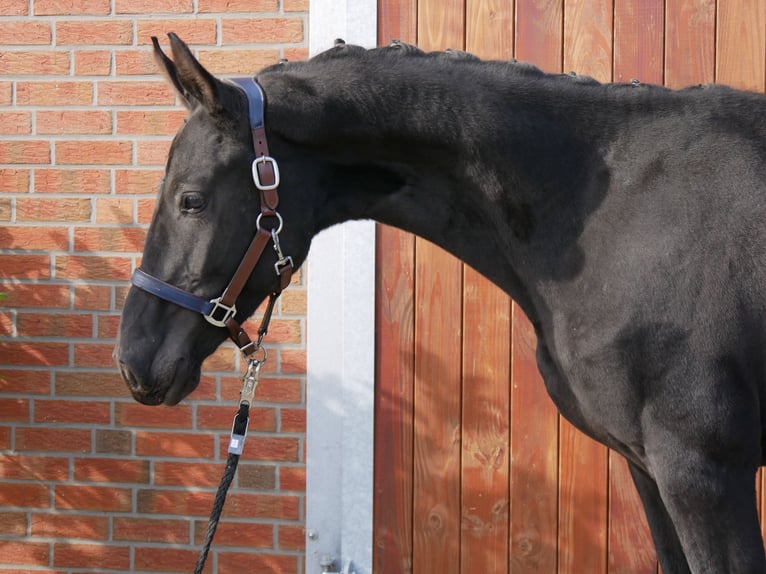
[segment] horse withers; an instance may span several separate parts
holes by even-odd
[[[316,232],[349,219],[374,219],[417,234],[445,248],[489,278],[518,302],[533,323],[538,338],[537,359],[547,390],[563,415],[581,430],[625,456],[645,509],[664,573],[764,573],[766,564],[757,515],[754,476],[763,459],[766,322],[766,96],[715,86],[675,90],[641,84],[605,84],[566,75],[549,75],[523,63],[482,61],[460,52],[427,53],[403,44],[371,50],[340,44],[306,62],[284,63],[264,69],[255,78],[265,98],[265,136],[279,168],[281,247],[299,267]],[[250,169],[256,156],[249,118],[251,99],[240,85],[211,76],[177,36],[170,34],[171,61],[155,43],[156,60],[189,109],[189,117],[173,141],[143,256],[142,271],[205,302],[224,291],[257,231],[263,200]],[[150,404],[176,404],[197,387],[201,363],[230,333],[193,311],[143,289],[131,288],[125,303],[116,354],[123,377],[137,400]],[[267,248],[242,287],[232,314],[240,323],[279,285],[278,253]]]

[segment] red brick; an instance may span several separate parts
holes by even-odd
[[[135,552],[135,568],[140,571],[163,572],[189,572],[196,563],[198,554],[197,550],[192,550],[173,548],[142,547]]]
[[[156,81],[104,81],[99,84],[98,95],[98,104],[104,106],[174,105],[175,95],[171,87],[164,82]]]
[[[258,388],[256,392],[256,400],[261,402],[282,403],[289,403],[298,404],[302,402],[302,385],[300,379],[284,378],[276,378],[270,377],[262,377]],[[241,383],[241,378],[237,379],[233,377],[221,377],[222,387],[222,400],[227,401],[237,400]]]
[[[13,422],[30,422],[30,403],[28,399],[16,398],[6,398],[0,397],[0,418],[4,423]]]
[[[71,256],[57,256],[55,263],[55,274],[57,278],[63,279],[124,280],[129,280],[131,273],[131,261],[124,257],[85,255],[75,255]]]
[[[106,76],[110,74],[111,68],[111,52],[107,50],[76,50],[74,53],[74,72],[76,76]]]
[[[111,193],[111,181],[109,169],[85,169],[69,168],[63,169],[53,168],[35,169],[34,192],[39,193],[77,193],[90,195]]]
[[[30,519],[32,537],[101,540],[107,540],[109,536],[109,520],[107,516],[99,516],[78,514],[74,515],[57,513],[33,513]]]
[[[108,316],[100,315],[97,318],[97,337],[100,339],[113,339],[117,338],[119,329],[120,319],[120,315],[112,315]]]
[[[13,92],[12,87],[12,83],[8,81],[0,81],[0,105],[8,106],[12,104],[12,96]]]
[[[283,10],[286,12],[309,12],[309,0],[283,0]]]
[[[64,251],[69,248],[69,239],[67,227],[52,227],[22,226],[18,225],[5,229],[4,233],[0,235],[0,248],[12,249],[35,250],[42,250],[49,251],[53,250]]]
[[[113,356],[114,343],[76,343],[74,346],[74,366],[81,367],[98,367],[113,368],[115,364]]]
[[[137,44],[150,44],[152,36],[165,39],[170,31],[174,32],[188,44],[215,44],[217,27],[214,19],[203,18],[187,19],[139,20],[137,24]]]
[[[13,332],[14,325],[14,321],[13,317],[10,312],[0,311],[0,336],[12,336]],[[2,383],[1,379],[0,383]]]
[[[218,406],[200,405],[197,409],[197,429],[230,430],[234,415],[237,409],[232,406]],[[249,430],[267,432],[272,431],[276,431],[276,412],[274,408],[268,407],[251,407],[249,417]]]
[[[215,545],[220,546],[256,548],[273,548],[274,530],[274,525],[246,522],[228,522],[224,520],[220,522],[215,537]],[[194,544],[201,545],[204,541],[207,523],[202,521],[196,521],[194,525]]]
[[[84,310],[110,310],[111,298],[111,287],[96,285],[75,285],[75,293],[74,308]]]
[[[309,53],[308,48],[302,47],[295,47],[291,48],[283,48],[283,57],[289,61],[293,62],[307,60],[309,57]]]
[[[16,438],[15,443],[18,451],[44,451],[67,452],[91,452],[91,430],[58,428],[24,427],[16,428]]]
[[[0,372],[0,393],[22,393],[27,394],[42,395],[50,393],[50,372],[47,370],[22,370],[2,369]]]
[[[0,455],[0,475],[3,479],[46,481],[63,481],[69,478],[69,458],[49,456],[38,456],[12,453],[10,454]]]
[[[221,12],[225,13],[240,12],[250,13],[265,12],[274,12],[278,10],[278,0],[198,0],[198,11],[202,13],[213,12]]]
[[[54,505],[56,509],[83,510],[88,510],[110,512],[131,512],[132,500],[131,490],[126,488],[86,485],[60,484],[55,486],[54,495]]]
[[[117,165],[131,164],[133,145],[131,141],[106,140],[77,140],[73,141],[55,141],[56,162],[63,165],[71,164],[94,165]]]
[[[297,319],[286,319],[276,318],[271,321],[268,333],[268,342],[272,344],[281,343],[285,343],[296,344],[301,343],[302,336],[301,321]],[[243,327],[248,331],[257,331],[260,321],[260,317],[253,317],[244,323]]]
[[[158,519],[125,517],[118,516],[113,518],[113,540],[178,544],[188,544],[190,539],[189,530],[189,522],[185,520]]]
[[[6,169],[0,169],[0,193],[6,192],[17,193],[26,193],[29,189],[29,178],[30,170],[28,169],[4,168]]]
[[[154,463],[153,484],[160,486],[180,486],[187,487],[192,486],[196,488],[207,487],[217,487],[225,467],[224,461],[213,463],[158,461]]]
[[[36,114],[36,129],[38,134],[110,134],[112,130],[111,114],[106,111],[57,110],[53,111],[40,110]]]
[[[66,423],[89,424],[108,424],[111,420],[111,410],[110,403],[103,401],[69,401],[57,399],[58,400],[37,400],[35,404],[35,423]]]
[[[251,74],[260,69],[278,62],[280,53],[275,49],[235,49],[219,48],[214,50],[200,50],[199,58],[201,63],[214,74]]]
[[[49,142],[45,141],[29,140],[10,140],[6,141],[0,141],[0,163],[9,164],[46,164],[50,162],[51,155]]]
[[[0,0],[0,15],[5,16],[18,16],[27,15],[29,4],[28,0]]]
[[[18,198],[16,202],[16,220],[22,222],[29,221],[40,222],[44,221],[57,222],[82,222],[89,221],[91,216],[91,200],[84,198]]]
[[[3,357],[4,366],[12,365],[37,366],[45,365],[52,366],[63,366],[68,364],[69,352],[69,346],[65,343],[46,343],[43,346],[38,343],[11,341],[0,341],[0,357]]]
[[[34,75],[65,75],[69,73],[70,65],[70,56],[68,52],[54,51],[5,51],[0,54],[0,75],[11,76]]]
[[[3,300],[3,304],[9,307],[24,308],[69,308],[70,292],[69,286],[63,285],[51,285],[42,283],[38,284],[16,284],[0,282],[0,291],[6,294],[7,298]]]
[[[299,462],[299,439],[294,437],[270,436],[248,436],[245,446],[248,457],[257,460],[263,460],[289,462]]]
[[[4,277],[19,278],[44,279],[50,278],[50,258],[48,255],[6,254],[0,254],[0,272]]]
[[[306,412],[305,408],[297,408],[293,409],[289,408],[282,408],[280,417],[281,422],[279,431],[283,432],[298,433],[306,433]]]
[[[10,221],[11,215],[11,200],[8,198],[0,198],[0,221]]]
[[[306,470],[304,466],[297,467],[299,466],[292,467],[282,466],[280,469],[280,477],[279,486],[282,491],[290,491],[305,492],[306,488]]]
[[[18,106],[46,106],[89,105],[93,103],[93,83],[84,81],[31,81],[27,82],[17,82],[16,101]]]
[[[0,483],[0,506],[9,507],[44,508],[48,507],[50,502],[50,490],[49,485],[24,483]]]
[[[126,570],[130,568],[130,548],[122,546],[113,546],[98,544],[54,543],[54,549],[53,566],[63,568],[81,568],[85,566],[90,569],[121,569]]]
[[[285,374],[306,374],[307,370],[306,355],[306,351],[302,349],[279,349],[280,363],[280,371]]]
[[[150,476],[149,460],[136,460],[120,458],[74,458],[74,480],[86,482],[133,483],[148,483]]]
[[[0,535],[7,536],[22,537],[27,535],[27,514],[24,512],[0,512]]]
[[[227,343],[218,348],[209,356],[203,361],[202,369],[206,371],[233,371],[235,363],[235,358],[238,352],[233,346]],[[241,387],[241,375],[240,377],[240,389]]]
[[[11,431],[10,427],[4,426],[0,426],[0,449],[5,450],[9,450],[11,447]]]
[[[122,194],[156,194],[159,185],[163,175],[163,171],[159,169],[119,169],[115,171],[115,193]]]
[[[171,407],[163,406],[148,406],[135,403],[117,403],[115,407],[115,423],[128,428],[153,427],[183,429],[192,427],[192,408],[188,405],[179,405]]]
[[[96,198],[96,223],[128,224],[134,222],[133,212],[134,210],[134,200],[130,198]]]
[[[279,548],[283,550],[290,550],[305,551],[305,528],[301,525],[294,525],[280,524],[278,527],[278,540]]]
[[[244,463],[240,462],[238,469],[237,480],[238,487],[242,489],[249,489],[263,491],[275,490],[277,475],[275,465]]]
[[[50,24],[42,21],[23,20],[25,21],[8,21],[0,22],[0,36],[4,39],[3,43],[5,46],[16,45],[50,45],[52,39]]]
[[[218,574],[237,574],[244,572],[251,574],[298,574],[300,557],[295,555],[271,554],[260,553],[256,554],[237,552],[218,552]]]
[[[19,565],[31,565],[48,566],[49,560],[49,543],[41,542],[16,541],[6,540],[0,540],[0,563],[4,564]]]
[[[118,397],[127,398],[129,394],[126,387],[117,372],[92,372],[60,371],[55,373],[55,395],[60,396],[103,397]]]
[[[34,15],[83,15],[87,14],[94,15],[109,15],[111,8],[109,0],[35,0],[34,5]]]
[[[71,314],[49,313],[19,313],[17,320],[18,335],[22,337],[89,337],[93,336],[93,316],[88,314]]]
[[[226,516],[233,518],[268,518],[288,520],[299,520],[299,497],[290,495],[232,492],[227,499]]]
[[[123,135],[172,135],[178,131],[187,115],[186,111],[174,110],[168,110],[164,111],[117,111],[117,133]]]
[[[118,76],[145,75],[157,73],[159,70],[151,52],[145,49],[143,50],[121,50],[115,53],[115,71]]]
[[[109,429],[96,429],[96,438],[95,451],[100,454],[113,454],[128,455],[132,454],[132,434],[130,431]]]
[[[171,490],[139,489],[137,493],[137,512],[141,514],[169,514],[181,516],[194,516],[207,517],[215,496],[212,490],[208,491],[186,490],[187,491]],[[229,506],[227,502],[227,511]]]
[[[138,165],[145,166],[149,165],[164,166],[166,162],[171,143],[169,139],[167,140],[139,140],[136,145],[137,151],[136,153]]]
[[[255,39],[262,43],[295,43],[303,41],[303,21],[299,18],[224,18],[221,23],[222,37],[222,44],[251,43]]]
[[[101,251],[124,252],[142,252],[147,230],[143,228],[77,227],[74,234],[74,251]]]
[[[192,0],[115,0],[115,7],[114,9],[116,14],[145,14],[180,13],[191,13],[193,9]]]
[[[215,440],[213,436],[203,434],[168,432],[157,432],[137,431],[135,436],[136,450],[136,456],[153,456],[195,458],[211,458],[214,453]]]
[[[137,223],[150,223],[154,212],[155,203],[155,199],[139,199],[137,202]]]
[[[31,113],[27,111],[4,111],[0,117],[0,134],[19,135],[26,135],[31,134],[32,128]]]
[[[55,23],[57,45],[92,45],[97,44],[126,45],[132,43],[133,29],[132,21],[126,20],[78,20],[76,21],[59,21]]]

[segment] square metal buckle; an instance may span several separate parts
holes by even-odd
[[[280,180],[278,165],[275,159],[266,155],[255,158],[252,164],[252,174],[254,182],[257,188],[262,191],[267,191],[275,189],[279,186]],[[257,165],[261,163],[270,163],[272,166],[274,174],[274,183],[270,185],[264,184],[261,180]]]
[[[236,305],[229,307],[221,303],[221,297],[209,301],[214,305],[209,314],[203,315],[206,320],[213,325],[220,327],[225,327],[227,321],[236,315]],[[223,310],[223,316],[220,320],[214,317],[219,310]]]

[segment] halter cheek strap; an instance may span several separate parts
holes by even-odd
[[[276,161],[269,155],[264,122],[264,97],[260,86],[251,78],[238,78],[231,81],[244,90],[247,97],[249,118],[255,155],[252,165],[253,182],[260,193],[261,211],[256,222],[256,233],[227,287],[220,297],[208,300],[178,288],[147,273],[140,268],[135,270],[131,282],[136,287],[179,306],[201,314],[213,325],[227,328],[229,335],[246,357],[258,351],[266,333],[276,299],[289,284],[293,270],[293,262],[291,257],[283,255],[278,237],[283,227],[283,220],[277,211],[278,203],[279,170]],[[270,240],[277,254],[277,260],[273,267],[280,280],[279,287],[270,294],[268,305],[258,332],[259,336],[255,344],[236,320],[236,302]],[[276,226],[268,230],[262,224],[264,218],[275,219]]]

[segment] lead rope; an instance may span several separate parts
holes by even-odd
[[[240,394],[240,400],[239,409],[234,419],[229,442],[227,462],[220,483],[216,492],[207,527],[204,542],[195,567],[194,574],[202,574],[226,499],[227,493],[233,480],[243,448],[249,423],[249,409],[259,382],[260,374],[260,369],[267,359],[266,350],[259,346],[257,347],[264,350],[263,359],[250,358],[247,371],[243,377],[243,384]]]

